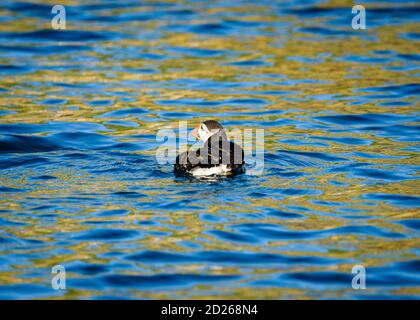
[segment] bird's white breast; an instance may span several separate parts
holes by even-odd
[[[219,165],[221,166],[217,166],[208,168],[196,168],[192,169],[191,174],[194,176],[203,176],[220,175],[224,175],[230,172],[230,171],[227,166],[228,165]]]

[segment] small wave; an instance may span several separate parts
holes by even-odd
[[[8,135],[0,136],[0,153],[25,153],[42,152],[46,152],[58,150],[62,149],[62,146],[50,140],[49,138],[32,136]]]
[[[64,32],[57,30],[43,29],[45,30],[40,30],[25,32],[0,32],[0,39],[4,39],[5,42],[9,39],[26,41],[30,40],[35,41],[63,41],[67,42],[94,41],[100,41],[111,40],[115,38],[121,37],[122,36],[114,32],[85,31],[77,30],[67,30]]]
[[[117,229],[111,228],[113,229],[95,229],[82,232],[71,237],[76,240],[105,241],[117,241],[121,240],[126,239],[138,238],[140,234],[138,231],[134,230]]]
[[[238,275],[217,275],[195,274],[166,274],[144,275],[125,275],[117,274],[115,275],[110,275],[104,276],[100,279],[103,283],[117,287],[147,288],[153,289],[163,287],[172,287],[174,286],[179,287],[190,286],[195,283],[210,283],[237,280],[242,277]]]
[[[290,264],[316,264],[318,265],[339,263],[337,259],[312,256],[290,256],[268,253],[235,252],[231,251],[205,251],[190,253],[176,253],[156,251],[145,251],[137,254],[127,255],[125,259],[138,262],[154,264],[193,263],[215,263],[223,265],[228,264],[234,264],[257,265],[262,264],[267,265]]]

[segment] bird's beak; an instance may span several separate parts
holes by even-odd
[[[192,136],[197,139],[199,139],[198,134],[198,128],[196,128],[198,127],[194,128],[192,132]]]

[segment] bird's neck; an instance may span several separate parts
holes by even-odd
[[[223,131],[225,130],[219,130],[217,131],[209,134],[205,136],[205,139],[203,139],[203,143],[206,144],[207,144],[213,139],[217,140],[221,139],[223,140],[227,140],[227,137],[225,132]]]

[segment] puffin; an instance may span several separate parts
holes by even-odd
[[[227,139],[226,133],[222,125],[217,120],[206,120],[198,125],[192,132],[192,136],[203,143],[203,146],[197,149],[191,149],[178,155],[174,167],[174,172],[179,175],[186,175],[203,177],[208,176],[229,176],[242,173],[245,171],[244,151],[239,145]]]

